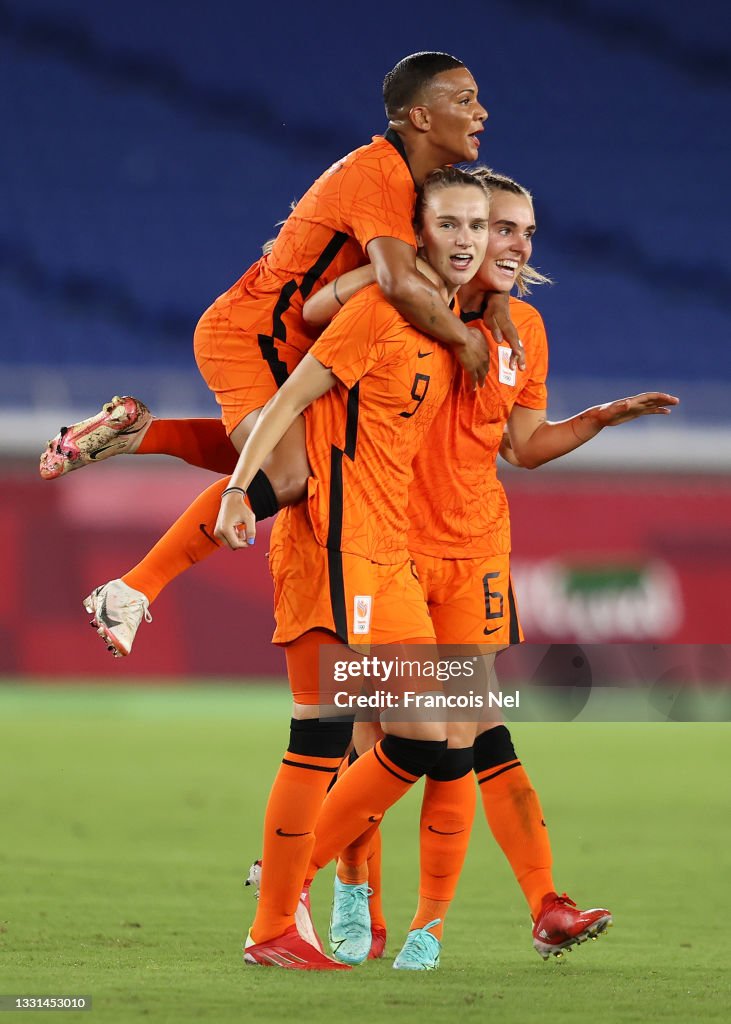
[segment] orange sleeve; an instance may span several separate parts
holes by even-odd
[[[343,220],[351,226],[353,235],[364,251],[370,241],[377,237],[392,237],[403,241],[416,248],[413,224],[415,193],[413,180],[400,155],[395,152],[385,157],[382,152],[372,152],[368,150],[343,170],[340,180],[339,202]]]
[[[371,285],[350,299],[311,348],[309,353],[330,370],[349,389],[384,358],[387,342],[396,339],[401,330],[409,328],[393,308],[384,300],[377,285]]]
[[[548,400],[546,383],[548,371],[548,346],[545,328],[542,318],[536,309],[527,303],[519,304],[525,308],[525,320],[523,324],[516,324],[526,353],[527,372],[525,382],[516,400],[516,404],[533,409],[546,410]]]

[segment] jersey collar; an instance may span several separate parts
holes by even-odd
[[[403,141],[399,134],[393,129],[389,127],[384,134],[383,138],[394,147],[402,158],[411,172],[408,159]]]
[[[479,311],[467,312],[461,312],[461,318],[464,323],[468,323],[483,319],[487,306],[487,300],[485,297]]]

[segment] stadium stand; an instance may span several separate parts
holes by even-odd
[[[398,24],[387,45],[366,46],[376,27],[368,25],[358,47],[357,74],[343,45],[343,26],[324,21],[317,27],[319,62],[289,38],[283,57],[261,14],[239,27],[233,3],[208,4],[204,20],[169,2],[94,5],[88,0],[66,3],[62,16],[52,2],[0,3],[1,80],[8,136],[14,141],[0,172],[7,213],[0,235],[0,293],[6,321],[1,360],[16,367],[53,364],[59,372],[108,363],[190,370],[190,335],[199,312],[251,262],[274,223],[323,166],[383,127],[377,84],[395,57],[425,43],[408,23]],[[731,322],[731,265],[725,242],[724,192],[731,162],[721,132],[731,70],[708,19],[696,18],[693,42],[668,6],[656,0],[638,12],[625,3],[497,4],[477,35],[450,26],[442,44],[462,54],[478,76],[491,116],[483,152],[486,160],[528,182],[536,193],[540,228],[536,260],[559,282],[539,299],[553,338],[553,377],[597,376],[665,382],[717,378]],[[302,15],[291,12],[293,35],[303,26]]]
[[[160,414],[217,414],[192,360],[191,333],[202,310],[249,266],[293,199],[331,162],[384,128],[379,81],[401,55],[439,47],[462,56],[477,76],[490,116],[482,149],[483,160],[533,188],[539,225],[534,261],[557,281],[535,295],[551,337],[550,414],[557,419],[604,399],[656,387],[675,392],[683,399],[672,420],[613,431],[544,472],[508,474],[522,619],[531,637],[717,642],[727,635],[721,595],[728,591],[731,428],[729,211],[726,196],[731,160],[725,129],[731,62],[720,44],[721,3],[697,0],[691,20],[682,5],[624,0],[496,0],[460,18],[432,0],[420,3],[418,25],[407,0],[373,0],[366,18],[340,4],[259,6],[212,0],[204,8],[165,0],[65,0],[0,0],[0,99],[5,145],[0,168],[0,309],[0,477],[5,495],[0,545],[7,581],[0,621],[0,672],[101,675],[113,670],[103,645],[81,641],[80,596],[133,562],[211,477],[170,461],[129,460],[49,486],[36,477],[36,454],[60,424],[87,414],[114,393],[138,393]],[[266,560],[255,555],[246,562],[246,588],[236,559],[215,558],[171,588],[131,658],[113,666],[114,675],[241,673],[240,622],[248,624],[247,672],[281,672],[281,658],[265,641],[272,623]]]

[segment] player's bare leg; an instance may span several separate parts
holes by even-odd
[[[305,496],[307,479],[311,473],[307,458],[305,424],[304,416],[299,416],[284,435],[276,447],[264,462],[261,470],[266,476],[280,508],[297,503]],[[259,417],[261,410],[254,410],[231,432],[230,439],[237,451],[241,452]]]

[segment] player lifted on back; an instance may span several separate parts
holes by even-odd
[[[270,564],[275,583],[275,642],[284,646],[294,702],[289,744],[270,795],[265,819],[261,895],[245,955],[246,962],[297,969],[335,969],[339,967],[298,935],[294,916],[315,838],[313,830],[325,795],[350,739],[352,720],[322,718],[333,698],[321,684],[319,654],[333,644],[358,643],[434,644],[433,626],[406,547],[408,494],[412,460],[448,394],[455,366],[448,352],[401,318],[373,285],[343,308],[275,398],[269,403],[245,447],[221,507],[216,533],[232,549],[240,548],[255,534],[254,514],[243,498],[258,468],[294,419],[306,410],[306,445],[312,471],[307,500],[282,512],[272,533]],[[476,178],[452,167],[433,171],[425,180],[415,216],[424,253],[449,299],[475,272],[485,255],[489,206],[487,192]],[[370,751],[333,788],[348,793],[342,816],[346,843],[363,833],[363,824],[377,819],[445,752],[444,725],[430,722],[391,722],[377,755]]]
[[[205,312],[195,331],[194,347],[198,367],[221,407],[223,424],[210,420],[157,420],[137,399],[116,397],[97,415],[60,432],[41,457],[41,475],[48,479],[115,454],[169,454],[214,471],[230,472],[266,401],[272,397],[317,338],[301,315],[305,299],[342,274],[370,260],[383,295],[407,321],[451,348],[473,380],[482,383],[488,363],[484,339],[452,315],[434,285],[416,270],[413,219],[415,190],[431,170],[446,164],[475,160],[487,113],[479,103],[476,82],[462,62],[447,54],[427,51],[406,57],[386,76],[383,92],[389,127],[386,133],[337,162],[315,182],[286,220],[272,248]],[[129,655],[137,629],[151,603],[170,580],[217,549],[213,534],[220,498],[229,480],[221,479],[200,495],[137,567],[93,591],[84,603],[98,632],[115,656]],[[285,435],[250,485],[248,500],[258,520],[302,498],[308,471],[302,441],[304,428],[299,420]],[[493,327],[506,333],[522,363],[521,349],[503,297],[498,295],[486,314]]]

